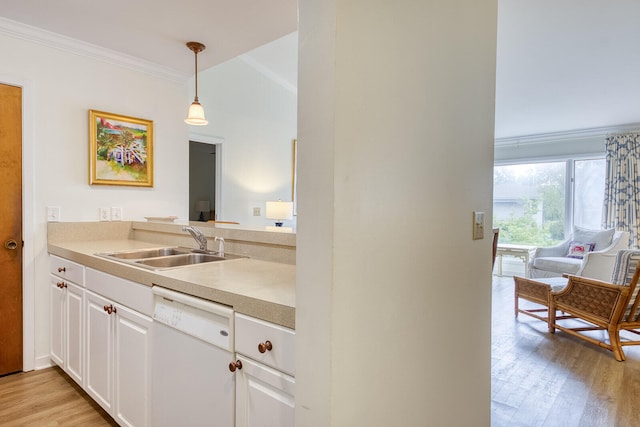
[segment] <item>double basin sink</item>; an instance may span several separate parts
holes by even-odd
[[[246,257],[226,253],[222,254],[212,251],[206,251],[182,247],[163,247],[159,248],[117,251],[94,254],[112,260],[153,270],[163,270],[205,263],[224,261]]]

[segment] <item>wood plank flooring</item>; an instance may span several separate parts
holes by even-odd
[[[543,322],[522,315],[516,320],[513,313],[513,281],[511,277],[498,278],[494,276],[493,287],[492,330],[492,381],[491,402],[492,426],[597,427],[607,426],[628,427],[640,425],[640,346],[624,348],[627,358],[626,362],[617,362],[611,352],[578,340],[563,333],[549,334]],[[70,379],[57,367],[43,370],[0,377],[0,426],[116,426],[115,422]]]
[[[545,323],[527,316],[520,315],[516,320],[513,310],[513,279],[509,277],[498,278],[494,275],[493,286],[492,331],[492,426],[550,426],[573,427],[604,426],[627,427],[640,425],[640,346],[623,347],[627,358],[626,362],[617,362],[611,352],[569,336],[561,332],[549,334]]]
[[[16,374],[0,377],[0,425],[4,427],[22,427],[30,426],[37,427],[72,426],[118,426],[111,417],[101,408],[72,380],[59,367],[55,367],[42,370]]]

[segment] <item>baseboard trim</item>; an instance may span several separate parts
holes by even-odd
[[[47,356],[41,356],[36,358],[35,362],[35,366],[34,369],[37,370],[45,369],[54,366],[54,365],[49,356],[50,355],[45,355]]]

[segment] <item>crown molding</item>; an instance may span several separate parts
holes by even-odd
[[[594,138],[604,138],[612,134],[636,131],[640,131],[640,123],[634,123],[630,124],[618,125],[612,126],[591,128],[576,130],[557,132],[508,137],[495,139],[495,146],[508,145],[541,144],[545,143],[561,141],[582,140]]]
[[[0,34],[38,44],[81,56],[134,70],[177,82],[183,83],[190,77],[189,75],[167,67],[129,55],[69,37],[15,21],[0,17]]]

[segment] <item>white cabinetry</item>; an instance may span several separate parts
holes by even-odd
[[[50,338],[50,356],[53,362],[60,366],[75,382],[84,387],[84,376],[83,349],[84,326],[83,309],[85,291],[83,287],[84,283],[84,266],[52,255],[50,261]]]
[[[150,426],[150,364],[151,328],[152,322],[150,317],[153,300],[150,288],[142,285],[109,275],[89,268],[87,272],[86,315],[86,391],[95,400],[122,426]],[[95,292],[101,291],[102,295]]]
[[[237,361],[235,365],[236,369],[236,427],[294,427],[295,391],[294,366],[295,334],[293,330],[240,314],[235,315]]]

